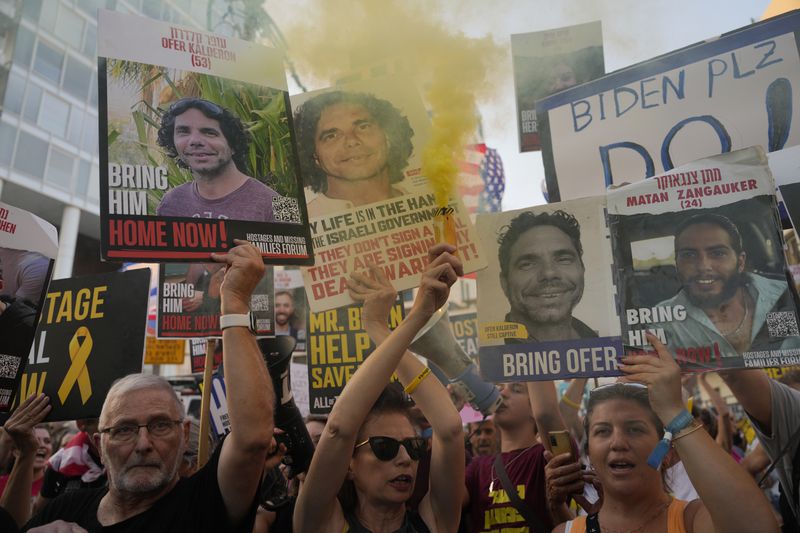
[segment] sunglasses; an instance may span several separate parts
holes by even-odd
[[[170,105],[169,109],[169,113],[178,115],[181,114],[190,108],[197,108],[213,115],[221,115],[223,111],[222,107],[214,103],[204,99],[199,98],[187,97],[179,100]]]
[[[427,449],[427,442],[421,437],[413,437],[400,440],[385,436],[372,436],[360,443],[356,444],[355,450],[369,443],[369,445],[374,455],[381,461],[389,461],[394,459],[398,455],[400,444],[404,447],[410,458],[415,461],[419,461]]]

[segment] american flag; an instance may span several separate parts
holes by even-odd
[[[502,161],[497,151],[482,144],[469,145],[464,152],[464,159],[459,162],[460,174],[459,193],[474,222],[475,214],[481,212],[493,212],[500,211],[505,185],[505,181]]]

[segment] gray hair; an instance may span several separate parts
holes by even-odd
[[[183,405],[172,386],[167,380],[160,376],[147,374],[131,374],[115,381],[110,388],[103,404],[100,416],[100,427],[104,426],[108,416],[108,412],[112,404],[117,398],[135,390],[148,389],[161,389],[170,393],[170,397],[174,400],[174,404],[177,410],[183,415],[184,410]]]

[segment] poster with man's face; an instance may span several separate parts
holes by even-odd
[[[208,258],[210,252],[223,252],[234,245],[234,238],[251,241],[271,264],[313,264],[313,259],[306,213],[292,135],[291,112],[280,53],[248,42],[114,12],[100,11],[98,31],[101,146],[101,226],[104,257],[119,260],[157,260],[188,261]]]
[[[799,363],[800,336],[792,286],[788,281],[773,181],[764,152],[759,146],[699,160],[648,180],[611,191],[608,196],[609,217],[620,291],[624,343],[635,349],[649,346],[643,332],[650,330],[668,346],[683,370],[791,366]]]
[[[485,377],[493,381],[555,380],[570,377],[617,375],[616,358],[621,350],[612,276],[610,242],[604,216],[605,198],[596,197],[494,214],[478,214],[477,225],[480,237],[487,250],[489,266],[478,273],[478,322],[481,370]]]
[[[298,145],[299,163],[304,182],[312,236],[319,260],[315,266],[304,269],[304,279],[311,311],[316,312],[351,304],[345,281],[350,272],[365,270],[370,263],[381,267],[398,291],[417,286],[421,274],[427,266],[427,249],[436,242],[432,218],[438,207],[427,179],[421,175],[421,153],[429,138],[429,120],[415,88],[403,80],[379,79],[293,96],[294,122]],[[459,250],[467,273],[480,268],[485,264],[480,254],[477,237],[462,202],[454,196],[447,207],[453,209]]]

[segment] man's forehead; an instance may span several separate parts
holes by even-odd
[[[175,127],[183,126],[189,123],[199,123],[205,128],[212,127],[217,130],[221,130],[220,122],[216,119],[207,116],[199,109],[193,108],[189,108],[179,115],[176,115],[175,120]]]
[[[676,250],[678,249],[700,245],[704,247],[724,246],[732,249],[732,240],[730,234],[723,228],[715,224],[703,223],[698,223],[686,227],[677,237],[675,243]]]
[[[541,250],[546,246],[549,248],[554,247],[561,249],[569,249],[577,253],[571,238],[561,229],[552,225],[539,225],[528,229],[521,234],[513,245],[511,251],[512,255],[520,255],[530,253],[535,253]]]
[[[319,131],[337,126],[341,122],[349,123],[361,120],[373,120],[374,118],[367,108],[360,104],[348,102],[338,102],[327,107],[322,111],[317,126],[317,131]]]
[[[104,415],[106,425],[120,419],[141,419],[146,420],[154,416],[165,414],[171,416],[180,416],[177,401],[171,397],[174,393],[164,388],[148,387],[121,392],[110,399]]]

